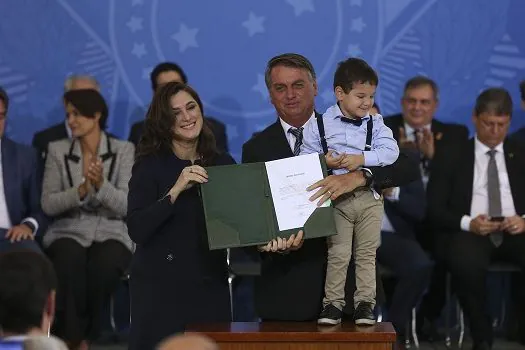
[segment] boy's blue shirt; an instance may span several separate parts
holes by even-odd
[[[363,154],[365,159],[365,166],[385,166],[393,164],[397,159],[399,155],[399,148],[397,142],[394,138],[391,129],[384,124],[382,116],[378,114],[372,116],[368,115],[363,117],[363,121],[359,127],[351,123],[342,121],[343,114],[337,104],[335,104],[327,109],[323,116],[323,120],[327,145],[329,150],[333,150],[340,154],[342,153],[351,154]],[[322,154],[323,152],[318,128],[316,123],[311,122],[306,124],[303,134],[303,141],[300,154],[318,153]],[[370,151],[364,151],[367,131],[367,121],[372,117],[373,123],[371,149]],[[334,174],[338,175],[348,173],[348,169],[334,169]]]

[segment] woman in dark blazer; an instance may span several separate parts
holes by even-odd
[[[203,166],[223,165],[235,163],[228,154],[219,154],[216,150],[213,134],[203,121],[203,106],[197,93],[188,86],[181,83],[168,83],[156,92],[145,120],[145,131],[140,143],[129,186],[127,223],[129,236],[136,244],[136,250],[132,260],[131,275],[131,324],[129,349],[136,350],[152,349],[165,337],[184,330],[188,323],[229,321],[231,317],[227,275],[226,251],[210,251],[208,247],[203,208],[196,185],[206,182],[208,177]]]
[[[134,147],[131,143],[115,139],[104,132],[108,111],[105,101],[98,91],[90,89],[67,91],[64,96],[67,113],[67,121],[73,137],[50,143],[44,173],[41,202],[43,211],[53,219],[43,239],[46,252],[54,264],[58,279],[57,300],[57,319],[54,329],[55,334],[65,340],[71,349],[87,349],[89,341],[98,338],[103,307],[118,284],[131,259],[132,246],[124,219],[127,212],[127,194],[134,154]]]

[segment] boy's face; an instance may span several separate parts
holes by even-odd
[[[352,88],[347,94],[339,85],[335,89],[335,94],[341,110],[344,115],[348,117],[363,118],[368,114],[371,107],[373,106],[376,88],[376,85],[372,85],[367,82],[363,83],[354,83]]]

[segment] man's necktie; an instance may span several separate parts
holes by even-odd
[[[420,163],[422,167],[424,175],[427,176],[429,175],[429,161],[425,157],[419,146],[419,141],[421,138],[423,134],[423,129],[418,129],[414,130],[414,137],[416,146],[418,151],[420,155]]]
[[[361,118],[350,118],[342,116],[341,117],[341,121],[345,122],[346,123],[350,123],[356,126],[361,126],[363,121],[363,119]]]
[[[299,128],[291,128],[287,131],[290,133],[294,136],[296,140],[295,143],[293,151],[295,157],[296,156],[300,154],[300,149],[302,144],[303,136],[303,128],[301,127]]]
[[[487,180],[488,202],[488,215],[492,217],[502,216],[502,206],[501,201],[500,186],[498,174],[498,170],[496,162],[495,155],[497,151],[492,149],[487,152],[490,158],[487,169]],[[500,231],[491,233],[489,237],[491,241],[495,247],[499,247],[502,243],[503,239],[503,232]]]

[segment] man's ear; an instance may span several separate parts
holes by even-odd
[[[56,299],[56,291],[52,290],[49,294],[47,298],[44,311],[47,317],[51,320],[53,320],[55,315]]]

